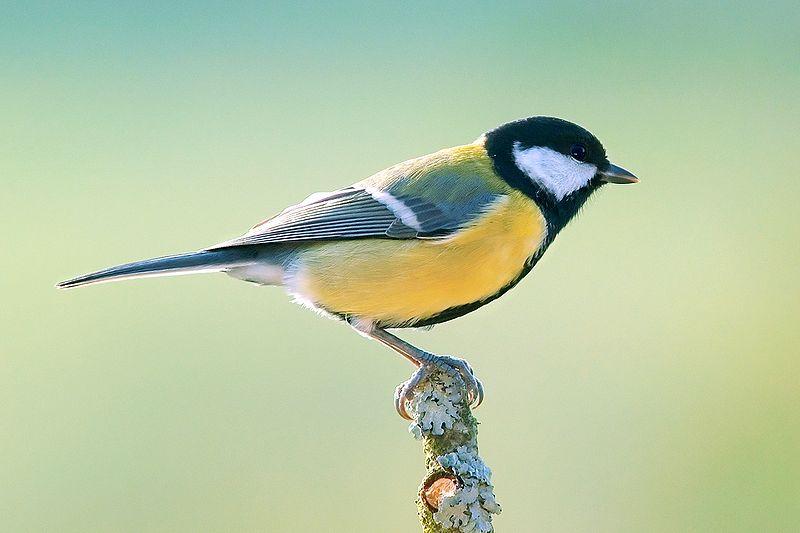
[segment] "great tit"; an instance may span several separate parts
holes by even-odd
[[[418,367],[412,378],[397,388],[395,406],[402,417],[410,418],[405,407],[415,388],[435,367],[462,375],[472,404],[480,404],[484,390],[467,363],[460,359],[428,353],[389,333],[386,329],[429,326],[460,317],[500,297],[528,274],[558,234],[593,193],[606,183],[636,183],[635,175],[609,162],[601,142],[583,127],[552,117],[531,117],[500,125],[470,144],[449,148],[395,165],[353,185],[332,192],[316,193],[253,227],[243,235],[202,250],[116,266],[59,283],[59,289],[121,279],[206,272],[224,272],[233,277],[258,284],[282,286],[299,303],[328,316],[346,321],[358,332],[399,352]]]

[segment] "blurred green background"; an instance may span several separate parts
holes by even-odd
[[[433,351],[467,356],[486,385],[488,398],[479,411],[482,447],[504,510],[496,522],[499,531],[796,531],[800,522],[800,252],[797,208],[800,107],[800,18],[797,2],[719,4],[595,3],[359,3],[274,5],[259,3],[20,3],[0,8],[0,299],[0,530],[9,532],[416,531],[414,492],[423,472],[420,449],[392,408],[393,387],[412,372],[407,362],[337,324],[291,304],[280,290],[252,286],[221,275],[154,279],[59,293],[54,282],[111,264],[197,248],[237,235],[254,223],[313,192],[346,185],[400,160],[469,141],[501,122],[533,114],[555,115],[579,122],[601,137],[612,159],[643,178],[639,186],[604,189],[557,241],[529,279],[496,303],[430,332],[408,331],[405,337]]]

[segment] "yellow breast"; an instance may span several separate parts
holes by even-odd
[[[453,307],[480,301],[494,294],[517,278],[527,261],[543,243],[546,235],[546,223],[536,204],[518,191],[511,190],[470,227],[447,239],[429,240],[412,239],[404,240],[374,239],[316,243],[310,245],[302,252],[299,267],[290,284],[290,290],[301,298],[331,312],[370,319],[382,324],[409,325]]]

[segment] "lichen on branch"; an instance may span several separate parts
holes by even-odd
[[[479,456],[477,442],[477,422],[471,412],[463,379],[456,373],[435,371],[416,389],[409,411],[414,418],[409,430],[415,438],[422,441],[425,455],[426,476],[421,484],[417,503],[419,517],[425,533],[488,533],[493,532],[492,517],[502,511],[496,501],[491,482],[491,471]]]

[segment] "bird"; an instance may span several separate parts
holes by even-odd
[[[628,184],[640,181],[632,173],[610,162],[600,141],[582,126],[555,117],[533,116],[500,125],[469,143],[401,162],[352,185],[330,192],[316,193],[261,222],[239,237],[196,251],[123,264],[81,276],[56,284],[62,289],[117,280],[192,273],[223,272],[237,279],[261,285],[281,286],[298,303],[329,317],[344,321],[363,336],[377,341],[408,359],[416,368],[410,379],[398,386],[393,400],[400,416],[411,419],[408,409],[416,388],[434,371],[444,371],[463,379],[469,404],[476,407],[484,400],[483,386],[465,359],[430,353],[401,339],[389,330],[428,327],[460,317],[494,301],[519,283],[534,267],[562,229],[575,217],[590,196],[607,183]]]

